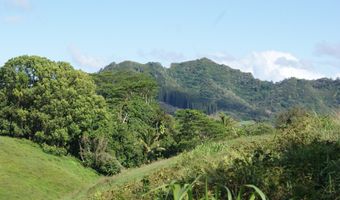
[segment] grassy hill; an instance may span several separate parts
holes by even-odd
[[[265,142],[274,138],[274,135],[262,135],[260,136],[250,136],[237,138],[235,139],[218,142],[213,142],[202,145],[190,152],[184,153],[172,158],[159,161],[137,168],[131,168],[115,176],[102,178],[100,179],[94,184],[67,197],[66,199],[92,199],[100,196],[100,199],[111,199],[115,197],[111,195],[116,193],[117,191],[128,192],[130,187],[135,187],[139,188],[141,183],[144,178],[163,176],[165,177],[159,177],[159,182],[154,187],[159,186],[170,180],[180,179],[181,174],[186,174],[189,166],[184,162],[192,162],[192,160],[197,161],[197,165],[203,164],[206,165],[209,163],[216,163],[224,157],[226,152],[233,152],[234,154],[235,149],[247,148],[255,142]],[[124,198],[128,198],[128,195],[124,194]]]
[[[173,63],[170,68],[165,68],[158,63],[149,63],[143,64],[127,61],[118,64],[114,63],[110,64],[99,72],[100,73],[109,71],[115,73],[122,70],[128,70],[148,74],[156,79],[160,88],[158,98],[168,110],[173,111],[175,107],[180,108],[189,108],[198,109],[210,114],[222,111],[236,118],[245,120],[254,119],[258,120],[271,118],[273,113],[279,112],[293,106],[301,106],[315,111],[321,113],[327,113],[334,109],[338,109],[340,104],[340,79],[334,80],[325,78],[316,80],[307,80],[292,78],[276,83],[260,80],[255,78],[249,73],[245,73],[225,65],[218,64],[206,58],[179,63]]]
[[[93,170],[85,168],[75,158],[69,157],[59,157],[44,153],[37,145],[30,141],[23,139],[18,139],[0,136],[0,199],[60,199],[69,193],[98,179],[99,177]]]

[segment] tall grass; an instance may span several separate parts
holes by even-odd
[[[165,191],[166,193],[165,197],[160,199],[165,200],[193,200],[197,199],[202,200],[217,200],[222,199],[221,194],[222,193],[221,189],[226,189],[226,200],[240,200],[244,199],[245,200],[245,196],[247,196],[249,200],[255,200],[257,196],[262,200],[266,200],[266,195],[257,187],[253,185],[248,184],[241,186],[239,191],[234,196],[228,187],[224,186],[220,187],[220,189],[215,189],[213,193],[209,193],[208,186],[207,177],[205,183],[204,192],[200,192],[204,195],[195,198],[193,193],[196,182],[200,179],[201,175],[190,184],[186,183],[182,184],[176,181],[173,181],[168,184],[158,187],[152,190],[146,194],[152,193],[156,193],[160,190]]]

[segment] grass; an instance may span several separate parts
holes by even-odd
[[[120,174],[110,177],[104,177],[98,180],[95,184],[89,185],[74,192],[65,198],[70,200],[77,199],[87,199],[99,191],[106,191],[110,189],[111,187],[118,186],[137,180],[139,180],[148,175],[160,169],[170,167],[176,163],[177,157],[172,157],[174,158],[166,159],[154,162],[151,164],[142,166],[138,168],[133,168],[122,171]]]
[[[219,159],[222,152],[228,151],[229,148],[245,145],[255,141],[271,139],[274,135],[263,135],[261,136],[241,137],[236,139],[225,141],[209,143],[199,146],[194,150],[169,159],[162,160],[137,168],[128,169],[117,175],[110,177],[99,177],[93,170],[85,168],[74,158],[70,157],[59,157],[44,153],[38,146],[28,140],[5,137],[0,137],[0,199],[87,199],[92,197],[97,192],[103,192],[108,191],[113,187],[122,186],[125,184],[139,180],[164,168],[170,168],[178,164],[181,160],[185,159],[187,154],[195,155],[203,153],[212,159]]]
[[[134,168],[126,170],[119,174],[111,177],[106,177],[102,178],[96,183],[83,188],[74,193],[65,199],[90,199],[94,197],[96,193],[103,193],[110,191],[111,188],[120,187],[124,187],[125,184],[129,184],[142,179],[147,176],[166,168],[170,168],[174,167],[179,164],[181,165],[183,161],[189,157],[197,157],[199,155],[205,154],[205,156],[212,160],[218,160],[222,158],[223,152],[227,152],[232,148],[237,148],[254,142],[265,141],[273,139],[275,135],[262,135],[258,136],[246,136],[230,140],[223,141],[219,142],[212,142],[201,145],[197,147],[192,151],[178,155],[178,156],[167,159],[161,160],[138,168]]]
[[[61,199],[66,195],[77,189],[96,181],[99,177],[93,170],[83,167],[75,158],[64,156],[60,157],[44,153],[40,147],[29,141],[24,139],[18,139],[0,136],[0,199],[36,199]]]

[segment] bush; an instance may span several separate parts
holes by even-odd
[[[107,148],[108,142],[104,137],[92,138],[87,136],[83,136],[81,140],[81,145],[80,156],[85,166],[87,166],[91,167],[101,173],[105,175],[111,175],[119,173],[123,167],[121,165],[117,159],[115,157],[113,153],[109,153]]]
[[[232,163],[224,161],[217,167],[209,171],[209,176],[212,182],[219,184],[225,184],[235,192],[241,184],[251,183],[259,187],[272,199],[337,199],[340,195],[340,152],[339,131],[333,131],[335,126],[330,118],[326,117],[318,117],[314,115],[306,114],[293,118],[289,123],[281,127],[279,136],[273,141],[264,145],[259,145],[250,153],[243,153],[242,157],[234,160]],[[325,137],[325,133],[333,134],[334,137]]]
[[[238,135],[245,136],[250,136],[266,134],[274,134],[276,131],[274,127],[270,124],[266,123],[253,123],[255,124],[251,124],[241,125],[241,126],[238,131]]]
[[[67,150],[64,148],[55,146],[51,146],[44,143],[44,144],[41,145],[42,148],[45,153],[47,153],[59,156],[66,155],[67,155]]]
[[[177,147],[179,152],[186,150],[190,150],[198,145],[203,143],[208,140],[212,139],[223,138],[231,134],[231,130],[229,128],[229,124],[225,124],[218,121],[210,118],[206,115],[200,111],[196,110],[184,109],[186,110],[177,110],[175,117],[178,123],[178,133],[173,137],[177,143]]]

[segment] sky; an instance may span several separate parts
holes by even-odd
[[[145,63],[149,61],[162,63],[167,68],[172,63],[207,57],[218,63],[227,65],[245,72],[251,72],[255,77],[263,80],[278,81],[291,77],[314,79],[324,77],[333,78],[340,77],[340,0],[287,0],[283,1],[269,0],[211,0],[207,1],[199,0],[173,0],[169,1],[151,0],[97,0],[60,0],[56,1],[38,0],[0,0],[0,67],[9,59],[21,55],[38,55],[57,61],[68,61],[76,68],[88,72],[95,72],[112,62],[118,62],[129,60]]]

